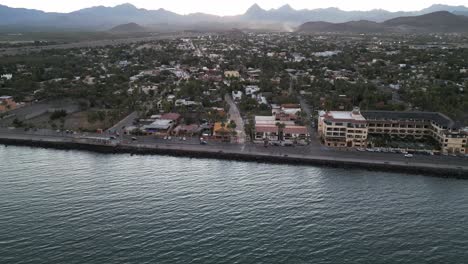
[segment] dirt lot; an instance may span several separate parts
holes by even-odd
[[[83,112],[79,112],[67,115],[65,118],[51,120],[51,113],[44,114],[29,120],[25,123],[37,128],[57,129],[61,129],[79,131],[95,131],[98,129],[106,129],[110,127],[114,124],[114,120],[110,120],[113,118],[107,117],[103,120],[95,119],[97,120],[91,120],[94,122],[90,122],[89,113],[94,113],[97,111],[85,111]]]

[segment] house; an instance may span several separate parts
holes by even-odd
[[[145,125],[141,128],[148,134],[157,135],[163,136],[168,135],[173,131],[171,130],[177,125],[181,118],[181,115],[176,113],[168,113],[160,116],[160,118],[147,125]],[[158,116],[153,116],[156,117]]]
[[[254,142],[258,143],[262,143],[265,141],[278,141],[279,137],[278,126],[274,125],[262,125],[260,124],[255,126],[255,135]]]
[[[283,112],[282,112],[275,114],[275,120],[278,121],[283,121],[281,122],[288,121],[293,121],[297,120],[297,116],[294,114],[287,114]]]
[[[4,74],[0,76],[0,80],[1,79],[11,80],[13,77],[13,75],[12,74]]]
[[[303,126],[285,126],[282,132],[283,134],[283,140],[286,141],[298,142],[301,141],[307,141],[310,137],[309,131],[308,131],[307,127]]]
[[[167,135],[170,133],[175,124],[175,121],[171,120],[163,119],[159,119],[148,125],[143,126],[143,130],[148,134],[157,135],[163,135],[161,136]]]
[[[255,116],[255,130],[254,143],[265,143],[265,141],[270,142],[279,142],[283,141],[287,143],[303,143],[307,142],[310,138],[310,134],[307,127],[303,126],[297,126],[293,120],[287,120],[281,121],[277,119],[277,116]]]
[[[191,101],[184,99],[179,99],[175,101],[175,106],[185,106],[189,107],[194,106],[201,106],[202,104],[201,102]]]
[[[0,96],[0,112],[4,112],[18,108],[17,107],[17,105],[12,96]]]
[[[302,111],[301,106],[297,104],[285,104],[281,105],[281,112],[282,112],[286,114],[297,114],[297,113]]]
[[[233,100],[238,101],[240,101],[241,100],[243,95],[242,91],[234,91],[233,90],[232,95]]]
[[[239,78],[240,76],[239,72],[237,71],[225,71],[224,74],[225,78]]]
[[[216,140],[224,142],[231,142],[232,130],[226,127],[228,126],[225,123],[217,122],[214,124],[213,131],[213,138]]]
[[[168,113],[161,115],[161,118],[159,119],[166,120],[170,120],[176,122],[176,123],[180,121],[181,117],[181,115],[177,113]]]
[[[260,88],[256,85],[249,85],[245,87],[245,92],[246,96],[249,96],[254,95],[260,91]]]
[[[173,134],[176,136],[189,136],[191,137],[195,135],[200,133],[201,129],[199,125],[195,124],[191,124],[189,125],[180,125],[176,127],[173,131]]]

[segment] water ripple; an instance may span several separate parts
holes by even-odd
[[[156,156],[106,155],[84,152],[51,150],[0,146],[0,263],[231,263],[464,263],[468,257],[468,232],[465,232],[468,215],[468,181],[365,171],[282,165],[276,165]]]

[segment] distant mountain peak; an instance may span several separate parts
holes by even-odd
[[[181,15],[164,9],[150,10],[139,8],[130,3],[126,3],[112,7],[95,6],[68,13],[51,13],[21,8],[9,8],[0,4],[0,27],[20,26],[39,27],[56,27],[66,29],[106,30],[113,26],[130,22],[134,22],[144,26],[159,27],[172,27],[170,30],[184,28],[215,28],[236,27],[259,28],[264,27],[284,30],[284,24],[296,27],[306,22],[321,21],[336,23],[342,23],[359,20],[366,20],[378,22],[384,22],[399,17],[407,17],[418,16],[444,10],[461,17],[451,17],[447,14],[431,17],[441,22],[452,21],[450,26],[458,31],[457,22],[461,19],[468,17],[468,8],[463,6],[453,6],[437,4],[422,10],[393,12],[383,10],[353,11],[344,11],[335,7],[314,9],[307,9],[295,10],[288,3],[278,8],[264,9],[257,4],[253,4],[244,14],[225,17],[200,13]],[[426,20],[436,26],[435,30],[442,31],[447,30],[442,26],[437,26],[431,18]],[[348,24],[356,29],[356,23]],[[400,28],[409,28],[404,25]],[[368,23],[368,27],[373,26]]]
[[[394,18],[381,23],[366,21],[353,21],[342,23],[307,22],[299,27],[298,31],[307,33],[316,32],[325,32],[370,33],[384,32],[399,33],[433,33],[437,32],[444,33],[463,33],[468,32],[468,17],[456,15],[447,11],[438,11],[432,13],[416,16],[406,16]]]
[[[254,4],[248,9],[246,13],[248,14],[252,14],[265,11],[265,10],[260,7],[256,2],[255,4]]]
[[[296,10],[292,8],[289,4],[286,4],[282,6],[277,9],[279,11],[294,11]]]
[[[427,12],[446,11],[452,12],[457,11],[464,12],[468,12],[468,8],[462,5],[454,6],[442,4],[434,4],[429,7],[422,10],[420,11]]]
[[[116,9],[138,9],[137,7],[132,4],[128,3],[123,3],[125,4],[121,4],[114,7]]]

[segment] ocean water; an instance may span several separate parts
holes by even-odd
[[[0,146],[0,263],[262,263],[468,263],[468,181],[401,174],[315,167],[279,165],[159,156],[106,155],[87,152],[38,149],[23,147]]]

